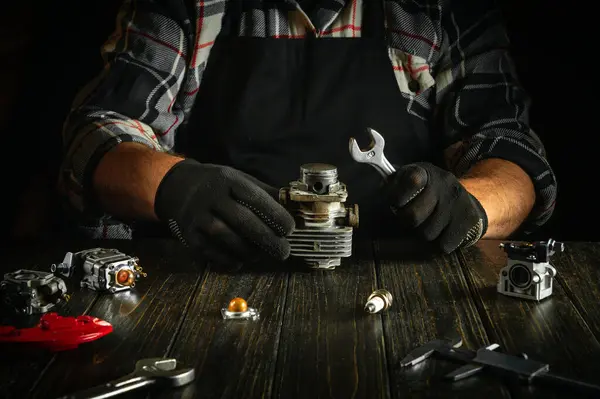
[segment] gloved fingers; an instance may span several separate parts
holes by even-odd
[[[412,200],[418,196],[425,188],[429,180],[427,170],[418,165],[412,164],[403,167],[398,170],[391,179],[392,188],[390,192],[391,197],[389,199],[396,208],[401,208],[407,205]]]
[[[210,264],[215,265],[219,268],[224,267],[231,270],[232,268],[233,270],[240,269],[243,265],[243,261],[240,260],[230,255],[225,251],[221,248],[217,246],[210,246],[210,245],[201,252],[201,254],[205,260],[206,259]]]
[[[206,236],[207,246],[215,250],[219,249],[227,254],[228,258],[234,259],[239,262],[253,258],[256,252],[250,242],[239,235],[227,222],[223,220],[217,215],[207,213],[202,215],[196,223],[197,229]]]
[[[181,234],[174,234],[185,246],[198,252],[205,260],[215,262],[220,265],[231,267],[232,266],[237,267],[241,267],[241,261],[232,256],[227,255],[227,251],[220,249],[216,245],[207,243],[208,241],[202,232],[192,227]]]
[[[266,192],[277,202],[279,201],[279,189],[265,183],[253,176],[243,172],[240,172],[243,176],[261,188]]]
[[[444,253],[449,254],[457,249],[467,237],[469,231],[476,223],[472,217],[465,216],[467,217],[451,217],[449,222],[440,235],[438,239],[439,245]]]
[[[244,263],[241,260],[234,256],[225,249],[220,244],[211,242],[201,231],[196,230],[194,234],[189,236],[193,237],[196,249],[202,258],[210,264],[214,265],[216,264],[219,268],[224,267],[228,270],[233,271],[240,269]]]
[[[291,234],[295,226],[294,219],[284,207],[279,203],[266,191],[248,179],[241,177],[231,186],[232,191],[231,194],[236,201],[251,211],[258,217],[274,232],[281,237]]]
[[[452,215],[450,211],[446,208],[447,204],[445,204],[438,202],[436,207],[426,220],[418,227],[418,230],[423,237],[428,241],[433,241],[437,239],[448,224]]]
[[[193,223],[191,224],[182,224],[175,220],[169,220],[168,225],[172,236],[179,240],[183,245],[189,248],[195,248],[202,247],[205,242],[197,233],[193,227]]]
[[[216,208],[215,213],[227,223],[236,228],[238,234],[254,244],[257,248],[279,260],[284,260],[289,256],[290,248],[288,240],[277,233],[269,226],[265,223],[263,218],[259,217],[255,212],[244,204],[238,203],[234,201],[227,201]]]
[[[415,198],[402,207],[392,207],[393,212],[398,216],[402,223],[410,227],[415,228],[423,224],[435,210],[438,202],[437,194],[431,186],[426,186]]]

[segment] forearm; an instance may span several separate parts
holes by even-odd
[[[460,181],[467,191],[477,198],[487,213],[488,221],[488,230],[483,238],[492,239],[506,239],[519,228],[529,215],[535,203],[536,197],[533,183],[527,173],[514,163],[500,159],[493,158],[481,161],[473,165],[466,174],[461,177]]]
[[[104,211],[117,217],[141,220],[157,220],[154,210],[154,202],[157,189],[168,170],[183,158],[154,150],[142,144],[136,143],[121,143],[103,156],[94,173],[93,184],[94,194]]]

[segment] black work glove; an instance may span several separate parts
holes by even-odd
[[[264,253],[278,260],[284,260],[289,256],[290,247],[286,238],[296,226],[290,213],[275,200],[278,196],[278,190],[265,184],[250,176],[231,167],[200,163],[194,160],[186,159],[173,166],[163,179],[157,191],[155,202],[155,213],[161,221],[168,223],[173,234],[187,246],[201,251],[206,258],[224,266],[239,266],[250,261],[256,261]]]
[[[402,223],[413,228],[426,240],[433,243],[445,253],[450,253],[460,247],[466,247],[474,244],[484,235],[487,229],[487,216],[479,201],[464,188],[453,174],[429,163],[416,163],[404,166],[391,176],[388,185],[388,193],[392,211]]]

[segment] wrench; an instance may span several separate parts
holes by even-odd
[[[400,367],[407,367],[413,366],[426,360],[436,354],[442,357],[467,363],[467,364],[460,368],[455,372],[448,374],[448,378],[456,380],[472,375],[482,370],[481,366],[471,363],[476,356],[476,352],[461,348],[463,343],[460,336],[448,341],[442,340],[433,340],[421,346],[416,348],[412,351],[400,361]],[[481,348],[486,350],[493,351],[499,348],[499,344],[492,344]]]
[[[429,342],[422,346],[416,348],[400,361],[400,367],[410,367],[422,362],[435,354],[447,359],[461,362],[466,364],[452,372],[448,373],[445,378],[454,381],[461,380],[474,375],[486,369],[503,372],[518,377],[524,382],[546,386],[553,385],[558,388],[563,388],[571,391],[576,390],[581,393],[595,395],[592,397],[600,397],[600,386],[585,382],[561,376],[550,372],[549,364],[528,359],[526,355],[516,356],[494,351],[500,347],[495,343],[481,348],[476,351],[461,348],[463,339],[456,338],[450,341],[434,340]]]
[[[168,358],[149,358],[140,360],[136,363],[135,370],[129,375],[99,386],[60,398],[61,399],[96,399],[107,398],[116,396],[152,385],[160,385],[164,387],[179,387],[191,383],[195,378],[195,372],[194,368],[181,368],[177,369],[177,363],[176,359]]]
[[[384,154],[385,139],[374,129],[368,128],[367,129],[371,137],[371,142],[368,148],[362,151],[355,138],[351,136],[349,144],[349,150],[352,157],[356,162],[368,164],[372,166],[385,178],[386,178],[396,172],[395,168],[392,165],[387,159]]]

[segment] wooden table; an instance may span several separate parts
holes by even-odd
[[[263,398],[367,398],[436,397],[451,398],[484,397],[552,398],[565,396],[555,390],[531,388],[504,381],[488,373],[455,383],[444,381],[442,376],[460,365],[441,360],[430,360],[412,369],[399,368],[398,361],[415,347],[433,339],[460,334],[465,348],[474,349],[497,342],[506,353],[527,353],[531,359],[549,362],[555,372],[600,384],[600,243],[566,243],[566,251],[551,258],[559,273],[552,297],[538,304],[498,295],[494,286],[507,257],[495,241],[480,242],[476,247],[449,256],[425,257],[412,254],[408,246],[389,241],[355,242],[354,255],[333,271],[310,271],[296,265],[259,265],[259,269],[230,273],[214,271],[170,241],[121,241],[15,248],[3,256],[2,273],[24,268],[47,270],[50,264],[61,261],[66,251],[77,251],[96,246],[111,247],[139,257],[148,276],[133,291],[112,295],[99,295],[69,282],[74,291],[72,298],[59,312],[63,315],[91,314],[112,323],[115,332],[99,340],[56,355],[39,352],[25,355],[3,352],[0,356],[0,398],[53,397],[106,382],[129,373],[139,358],[171,356],[197,370],[197,382],[185,390],[156,393],[151,397]],[[238,295],[260,310],[259,322],[223,321],[219,310]],[[393,307],[384,313],[369,316],[363,309],[367,296],[376,288],[386,288],[394,295]]]

